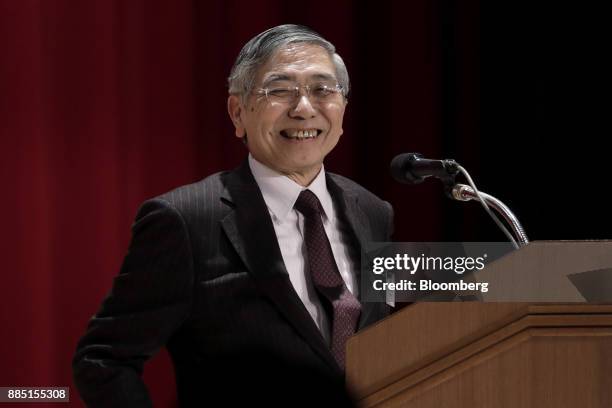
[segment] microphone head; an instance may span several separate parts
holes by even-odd
[[[417,184],[423,182],[424,178],[413,175],[411,171],[412,163],[423,157],[420,153],[403,153],[392,159],[390,166],[390,171],[393,178],[400,183],[409,184]]]

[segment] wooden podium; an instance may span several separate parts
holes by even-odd
[[[612,304],[546,302],[542,303],[510,302],[498,303],[460,302],[414,303],[352,337],[347,344],[347,384],[362,407],[487,407],[564,407],[597,408],[612,407]],[[574,272],[612,269],[612,241],[535,242],[496,261],[485,269],[494,270],[494,275],[523,276],[566,276]]]

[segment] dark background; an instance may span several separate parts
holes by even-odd
[[[417,0],[402,2],[302,1],[222,1],[0,0],[0,180],[2,184],[2,252],[0,386],[71,386],[70,360],[78,339],[112,283],[127,248],[133,217],[141,201],[220,170],[234,168],[247,154],[234,135],[226,110],[226,76],[241,46],[254,35],[274,25],[290,22],[309,25],[334,43],[347,64],[353,85],[341,143],[326,161],[327,169],[350,177],[393,204],[396,211],[396,241],[493,241],[505,239],[477,204],[450,202],[435,179],[414,187],[396,184],[388,175],[388,163],[397,153],[418,151],[431,158],[454,158],[469,170],[480,189],[501,198],[516,213],[532,240],[612,238],[607,191],[609,187],[607,140],[611,134],[608,57],[610,35],[604,11],[585,1],[568,5],[466,0]],[[173,379],[167,356],[163,352],[148,366],[145,376],[158,406],[170,406],[174,398]],[[73,387],[72,403],[79,404]]]

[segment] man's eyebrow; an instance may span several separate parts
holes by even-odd
[[[336,80],[336,77],[330,74],[324,73],[317,73],[319,74],[314,74],[311,78],[318,80],[326,80],[324,81],[331,80]]]
[[[278,73],[273,73],[268,76],[263,83],[263,87],[264,87],[273,82],[278,81],[286,81],[295,79],[291,76],[286,74]]]
[[[271,83],[277,81],[295,81],[295,77],[292,75],[281,73],[272,73],[264,81],[262,86],[265,87]],[[334,81],[337,79],[334,75],[326,73],[316,73],[309,77],[309,79],[328,81]]]

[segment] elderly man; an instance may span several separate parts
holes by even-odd
[[[282,400],[285,406],[311,406],[321,393],[335,396],[333,385],[343,378],[345,342],[351,333],[387,315],[386,304],[360,303],[358,286],[360,249],[368,241],[388,241],[392,230],[392,207],[348,179],[324,171],[323,160],[339,141],[349,88],[347,69],[331,43],[304,26],[284,25],[267,30],[250,40],[240,52],[229,78],[228,110],[237,136],[245,142],[250,155],[238,169],[217,174],[145,202],[137,214],[129,250],[109,296],[92,319],[74,357],[74,379],[84,400],[91,406],[150,406],[150,401],[140,376],[145,361],[165,345],[174,362],[180,406],[192,406],[220,394],[228,403],[238,401],[282,402],[274,397],[287,390],[292,400]],[[317,389],[308,388],[315,381]]]

